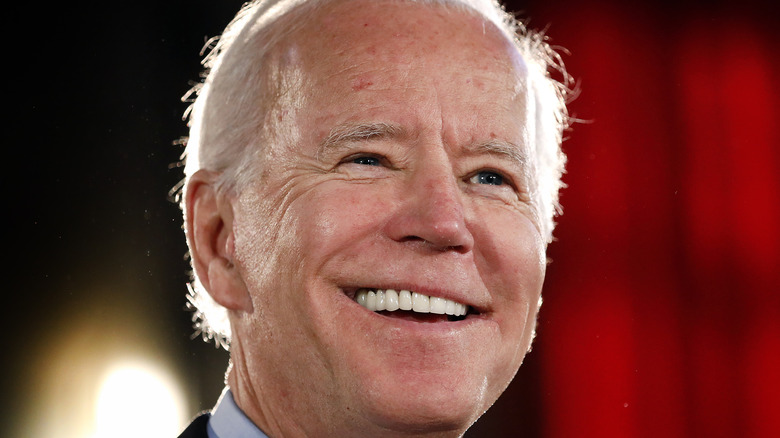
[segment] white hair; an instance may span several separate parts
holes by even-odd
[[[183,157],[185,178],[181,186],[185,188],[189,178],[201,168],[220,173],[215,189],[226,192],[243,189],[255,173],[249,170],[261,160],[263,136],[263,124],[269,105],[257,104],[270,102],[268,81],[264,81],[266,56],[277,43],[307,24],[315,9],[337,0],[254,0],[245,4],[224,31],[221,37],[210,40],[206,47],[209,51],[202,62],[205,68],[203,81],[191,89],[183,99],[192,103],[185,114],[190,129]],[[529,120],[535,120],[535,124],[528,127],[535,130],[536,173],[536,198],[542,232],[547,242],[551,242],[555,215],[560,213],[558,197],[565,160],[561,147],[563,132],[568,126],[566,103],[570,81],[559,56],[542,33],[531,31],[504,10],[496,0],[405,0],[412,2],[450,7],[471,13],[475,12],[494,25],[514,44],[528,67]],[[195,276],[188,296],[197,335],[214,340],[217,346],[228,347],[231,333],[227,310],[214,301]],[[557,71],[561,81],[551,78],[551,70]],[[185,212],[183,203],[186,196],[179,196]]]

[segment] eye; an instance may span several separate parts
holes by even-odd
[[[481,171],[471,177],[469,180],[470,183],[488,185],[492,185],[499,186],[504,184],[504,177],[499,174],[495,172],[489,171]]]
[[[381,166],[381,162],[378,157],[368,156],[361,156],[353,158],[350,162],[355,164],[369,166]]]

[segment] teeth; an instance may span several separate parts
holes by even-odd
[[[386,306],[385,310],[390,311],[394,311],[400,309],[399,299],[399,295],[395,290],[389,289],[384,291]]]
[[[430,298],[426,295],[421,294],[416,292],[412,293],[412,310],[419,313],[430,313]]]
[[[449,315],[454,315],[458,306],[458,304],[453,301],[449,300],[445,300],[446,302],[445,313]]]
[[[438,297],[430,297],[430,313],[439,314],[446,314],[446,300],[442,298]]]
[[[410,291],[406,290],[401,290],[399,293],[399,308],[402,310],[412,310],[412,300]]]
[[[439,297],[432,297],[419,293],[406,290],[397,291],[392,289],[382,290],[372,290],[363,288],[356,291],[355,301],[362,306],[372,311],[381,311],[412,310],[419,313],[425,313],[444,314],[456,316],[464,316],[467,312],[467,306],[463,304],[447,299]]]
[[[376,310],[376,293],[373,291],[369,291],[367,294],[365,307],[367,308]]]
[[[376,293],[376,311],[381,311],[386,309],[386,295],[384,291],[378,290]]]

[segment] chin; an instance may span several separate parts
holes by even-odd
[[[405,375],[386,385],[378,385],[376,381],[371,385],[367,385],[368,390],[363,394],[364,413],[370,423],[374,424],[390,432],[394,431],[400,434],[409,433],[416,435],[460,436],[475,422],[494,401],[497,395],[488,401],[486,380],[477,378],[465,379],[456,377],[425,379],[418,375]]]
[[[373,417],[369,418],[372,423],[387,431],[389,435],[397,434],[453,436],[461,436],[479,417],[484,410],[475,411],[470,405],[468,409],[459,409],[443,410],[443,406],[432,406],[428,404],[419,404],[411,403],[406,409],[390,412],[387,408],[381,412],[373,412]]]

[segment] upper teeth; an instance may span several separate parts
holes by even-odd
[[[374,290],[362,288],[356,291],[355,299],[357,303],[371,311],[380,311],[411,310],[415,312],[424,313],[444,314],[456,316],[461,316],[467,314],[467,306],[463,304],[447,299],[439,297],[432,297],[422,294],[405,290],[396,291],[392,289],[380,290]]]

